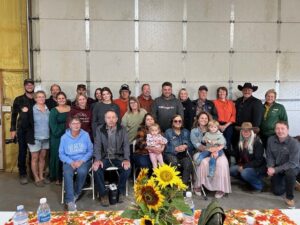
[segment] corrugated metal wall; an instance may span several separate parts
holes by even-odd
[[[182,87],[187,87],[192,98],[196,98],[198,85],[205,84],[209,87],[209,98],[214,99],[217,86],[223,85],[227,86],[233,99],[240,95],[236,85],[249,81],[259,86],[256,96],[263,99],[265,91],[270,88],[275,88],[279,93],[279,98],[288,110],[293,135],[300,134],[300,119],[297,115],[300,110],[300,74],[300,41],[300,0],[131,0],[32,0],[32,17],[39,18],[32,20],[33,34],[33,49],[34,77],[40,80],[43,88],[48,89],[52,82],[60,83],[70,97],[74,97],[76,83],[87,83],[92,93],[96,87],[108,86],[112,88],[116,97],[121,83],[128,83],[135,94],[139,94],[139,88],[142,83],[147,82],[151,83],[153,96],[159,96],[161,83],[166,80],[173,82],[175,94]]]

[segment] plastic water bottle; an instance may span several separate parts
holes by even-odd
[[[23,205],[18,205],[17,208],[17,210],[13,217],[13,224],[16,225],[28,225],[28,214],[25,210]]]
[[[37,211],[37,214],[38,224],[46,225],[50,225],[51,224],[50,219],[51,221],[51,213],[49,205],[47,203],[47,199],[45,198],[41,198],[40,201],[40,205]]]
[[[186,225],[193,225],[194,223],[194,204],[192,198],[192,193],[188,191],[189,192],[186,192],[185,202],[190,208],[192,212],[193,213],[189,215],[187,214],[184,215],[184,220],[183,224]]]

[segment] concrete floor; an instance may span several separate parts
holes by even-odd
[[[42,197],[47,197],[51,210],[62,210],[65,208],[60,204],[61,194],[61,187],[54,184],[48,185],[42,188],[38,188],[31,182],[26,185],[20,185],[17,173],[10,173],[0,172],[0,188],[1,192],[0,199],[0,211],[15,211],[17,205],[21,204],[25,205],[25,209],[29,211],[35,211],[39,204],[39,199]],[[220,201],[221,205],[226,209],[233,208],[246,208],[250,209],[254,208],[258,209],[267,208],[286,208],[282,197],[275,196],[269,192],[259,193],[253,193],[248,190],[244,190],[245,185],[241,185],[240,181],[236,180],[232,180],[232,193],[226,197],[222,198]],[[122,210],[128,207],[133,201],[133,195],[132,180],[129,186],[129,195],[124,203],[111,206],[107,208],[103,208],[100,204],[99,200],[92,200],[91,192],[86,192],[82,198],[77,203],[78,210]],[[214,193],[208,193],[208,201],[203,200],[203,198],[194,195],[194,202],[197,209],[205,208],[210,201],[214,197]],[[295,192],[296,208],[300,208],[300,192]]]

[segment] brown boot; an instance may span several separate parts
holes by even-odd
[[[285,200],[284,200],[286,204],[288,207],[288,208],[292,209],[295,208],[295,203],[293,199],[292,200],[285,198]]]

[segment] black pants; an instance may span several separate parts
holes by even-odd
[[[164,163],[179,167],[180,170],[182,174],[182,180],[184,184],[189,185],[190,177],[192,173],[192,163],[189,157],[188,156],[179,158],[175,155],[169,154],[164,154]]]
[[[294,189],[296,181],[296,176],[298,175],[299,171],[299,169],[297,168],[295,169],[289,169],[285,171],[281,172],[277,174],[274,174],[272,178],[271,177],[272,191],[275,195],[283,195],[285,192],[286,194],[286,198],[290,200],[292,200],[294,197]]]
[[[19,174],[20,176],[24,176],[27,175],[26,163],[27,149],[28,147],[26,141],[25,132],[21,129],[20,128],[17,132],[18,143],[19,147],[18,158],[18,164]]]

